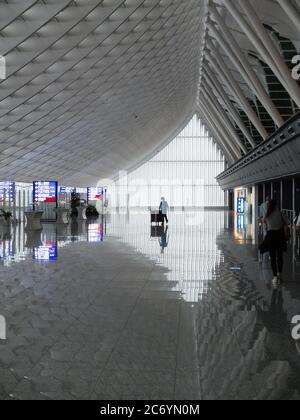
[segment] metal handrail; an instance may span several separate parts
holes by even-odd
[[[296,216],[295,211],[287,209],[283,209],[282,212],[282,213],[286,215],[291,222],[293,226],[294,223],[294,220]]]

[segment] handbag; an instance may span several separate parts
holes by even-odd
[[[288,226],[283,216],[282,214],[283,228],[284,235],[286,242],[289,242],[291,240],[292,234],[291,236],[291,231],[289,225]]]
[[[270,251],[269,240],[269,239],[268,235],[267,235],[259,247],[260,254],[262,255]]]

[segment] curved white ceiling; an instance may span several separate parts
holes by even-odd
[[[127,170],[138,163],[168,139],[194,111],[199,81],[202,1],[196,0],[47,0],[40,1],[10,0],[0,3],[0,54],[6,57],[7,69],[7,79],[0,82],[0,178],[29,182],[33,179],[53,178],[65,183],[83,186],[94,184],[99,178],[112,177],[120,170]]]
[[[0,55],[5,56],[7,65],[7,78],[0,82],[0,178],[28,182],[34,179],[56,179],[65,184],[83,186],[96,184],[99,179],[115,177],[119,171],[130,170],[143,162],[174,137],[193,114],[197,111],[231,164],[281,125],[300,104],[300,88],[292,79],[287,56],[280,58],[280,47],[276,32],[290,41],[299,49],[300,43],[299,21],[300,0],[37,0],[0,0]],[[284,84],[279,94],[283,96],[282,103],[290,103],[286,112],[270,92],[263,64],[264,61]],[[263,28],[263,23],[269,25],[269,29]]]

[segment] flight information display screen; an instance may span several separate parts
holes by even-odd
[[[4,198],[9,199],[7,200],[12,200],[14,199],[15,191],[15,183],[13,182],[7,181],[3,181],[1,182],[0,183],[0,200],[4,200]]]
[[[69,187],[61,186],[60,189],[60,194],[65,195],[67,194],[76,193],[76,188],[74,187]]]
[[[55,181],[35,181],[33,184],[33,190],[34,202],[37,203],[56,203],[57,201],[57,182]]]
[[[103,199],[103,189],[98,187],[96,188],[88,188],[88,201],[99,201]]]
[[[34,249],[34,251],[33,255],[35,260],[40,261],[53,261],[57,260],[57,245],[58,244],[49,242],[41,246]]]

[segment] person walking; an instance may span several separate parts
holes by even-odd
[[[165,220],[168,225],[168,219],[167,215],[169,208],[168,202],[166,201],[164,197],[162,197],[159,209],[159,214],[163,216],[163,225]]]
[[[267,233],[265,221],[265,219],[267,212],[269,203],[271,199],[269,196],[267,196],[265,202],[263,202],[259,208],[259,240],[263,240],[266,237]],[[259,262],[262,263],[263,263],[264,259],[264,254],[260,253],[259,254]]]
[[[287,251],[287,242],[290,238],[288,232],[289,221],[282,213],[277,206],[276,200],[269,200],[268,207],[265,219],[265,223],[267,230],[267,235],[265,241],[265,249],[269,251],[270,255],[273,274],[273,285],[276,286],[282,281],[283,264],[284,264],[283,258],[283,254]]]
[[[264,221],[267,213],[269,202],[270,204],[271,198],[268,196],[267,195],[265,203],[264,201],[259,208],[259,218],[260,234],[264,236],[262,237],[265,237],[267,233],[266,228]]]

